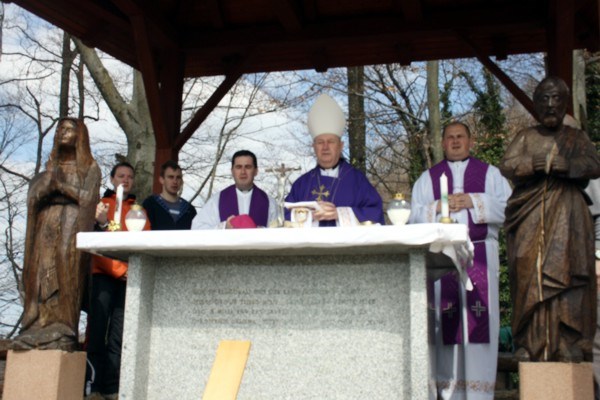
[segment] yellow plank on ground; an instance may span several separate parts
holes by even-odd
[[[235,400],[240,386],[245,367],[249,354],[251,341],[224,340],[219,343],[216,356],[203,396],[202,400]]]

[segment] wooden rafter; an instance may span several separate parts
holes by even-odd
[[[303,22],[299,10],[297,3],[293,0],[271,0],[271,4],[279,21],[287,32],[296,32],[300,31],[303,27]]]
[[[565,81],[569,89],[572,90],[573,75],[573,63],[574,35],[575,30],[574,21],[574,17],[575,9],[574,2],[570,1],[550,0],[550,7],[548,11],[548,26],[547,30],[548,50],[547,54],[548,74],[559,77]],[[569,103],[568,113],[572,114],[572,103]]]
[[[458,32],[458,35],[463,41],[471,47],[477,58],[507,89],[523,106],[532,116],[536,117],[536,114],[532,99],[524,92],[521,89],[507,74],[503,72],[499,66],[483,53],[480,50],[470,38],[463,33]]]
[[[157,147],[166,147],[171,145],[171,141],[169,137],[168,130],[164,117],[163,108],[161,104],[161,97],[157,63],[151,45],[146,21],[143,15],[131,16],[131,18],[139,63],[144,83],[148,105],[156,136],[156,143]]]
[[[214,28],[221,29],[225,27],[225,24],[220,5],[220,1],[216,0],[206,0],[205,4],[206,4],[208,10],[208,14],[213,27]]]
[[[176,139],[174,148],[178,151],[180,150],[202,123],[214,109],[231,88],[241,76],[241,72],[237,72],[226,76],[224,80],[200,109],[196,112],[194,116]]]
[[[527,0],[493,1],[471,0],[396,0],[385,2],[321,0],[11,0],[16,3],[97,48],[141,71],[157,138],[157,161],[177,157],[177,152],[240,77],[246,73],[293,70],[314,68],[320,72],[335,67],[460,58],[476,56],[529,111],[533,112],[531,100],[489,57],[502,59],[512,54],[547,52],[549,72],[562,78],[571,86],[572,50],[576,47],[596,51],[600,48],[600,0]],[[184,77],[213,76],[225,76],[225,80],[181,133],[181,103]],[[255,49],[252,59],[246,56]]]
[[[395,0],[395,6],[397,10],[401,12],[403,16],[405,21],[410,22],[417,22],[423,20],[423,13],[421,4],[421,0]]]
[[[167,46],[176,46],[179,41],[176,29],[162,16],[157,11],[150,7],[148,2],[142,2],[138,0],[111,0],[122,12],[130,17],[135,16],[144,16],[148,26],[153,28],[152,33],[156,35],[152,39],[157,39],[162,42]]]

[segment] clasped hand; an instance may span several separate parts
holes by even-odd
[[[312,212],[313,220],[320,221],[336,220],[338,218],[337,209],[334,203],[323,201],[318,201],[319,209]]]
[[[463,209],[468,209],[473,208],[472,200],[469,194],[463,193],[459,193],[455,194],[448,194],[449,212],[457,212]]]
[[[548,173],[552,172],[563,173],[568,171],[568,162],[565,157],[558,154],[552,156],[549,152],[548,154],[537,154],[532,157],[532,163],[534,171],[539,172],[543,172]]]

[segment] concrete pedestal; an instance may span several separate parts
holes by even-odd
[[[550,362],[519,362],[520,392],[519,396],[520,400],[594,400],[593,379],[593,368],[591,363],[582,363],[578,364]]]
[[[120,400],[189,399],[200,399],[208,380],[218,343],[223,340],[242,340],[251,342],[252,349],[242,379],[237,399],[399,399],[428,400],[429,370],[426,277],[426,254],[432,243],[437,243],[436,249],[453,253],[468,242],[465,226],[433,224],[428,226],[297,229],[264,229],[229,231],[87,233],[78,235],[78,248],[128,260],[129,265],[120,389]]]
[[[34,399],[53,400],[81,400],[83,396],[86,364],[86,352],[68,352],[57,350],[40,350],[14,351],[10,350],[7,355],[3,400],[30,400]]]

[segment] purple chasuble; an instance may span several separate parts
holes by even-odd
[[[469,236],[474,245],[474,254],[473,267],[466,269],[475,289],[466,292],[467,302],[467,322],[469,343],[489,343],[490,339],[489,326],[489,307],[487,267],[485,240],[488,232],[487,224],[475,224],[468,212],[468,220]],[[459,282],[456,273],[450,273],[441,278],[441,290],[442,328],[444,344],[458,344],[463,343],[462,334]],[[464,175],[464,193],[485,193],[485,179],[489,165],[470,156]],[[448,179],[449,194],[453,192],[453,179],[452,172],[446,159],[430,169],[430,174],[433,185],[433,193],[436,200],[440,199],[440,189],[439,178],[444,172]]]
[[[254,186],[251,197],[249,212],[250,216],[258,226],[266,227],[268,223],[268,218],[269,202],[268,195],[258,187]],[[236,189],[235,185],[232,185],[221,191],[219,201],[219,208],[220,220],[224,221],[231,215],[237,216],[239,213],[238,203]]]
[[[319,167],[310,170],[295,181],[286,199],[287,202],[311,201],[318,200],[330,202],[339,207],[351,207],[359,222],[368,221],[377,222],[383,225],[384,221],[381,197],[362,172],[359,171],[342,159],[339,163],[338,178],[323,176]],[[336,226],[336,221],[320,221],[319,226]],[[289,210],[285,210],[285,220],[290,220]]]

